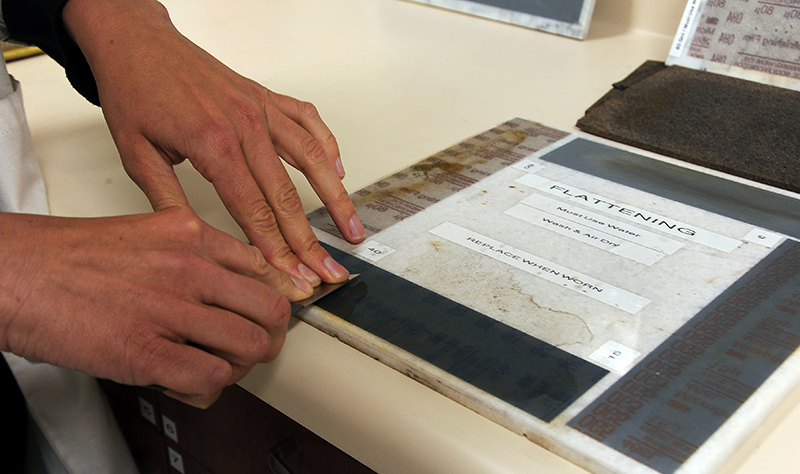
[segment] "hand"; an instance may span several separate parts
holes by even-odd
[[[207,407],[218,397],[224,387],[238,381],[258,362],[274,360],[285,341],[290,308],[288,301],[276,288],[294,298],[302,295],[288,277],[268,264],[259,250],[206,224],[190,211],[175,210],[112,218],[78,219],[0,213],[0,328],[0,350],[9,351],[30,360],[46,362],[126,384],[143,385],[157,384],[168,388],[167,394],[196,406]]]
[[[345,238],[353,244],[364,240],[364,230],[341,180],[344,175],[336,140],[313,106],[273,92],[233,72],[176,31],[162,6],[153,0],[70,0],[64,11],[64,21],[90,63],[98,85],[102,108],[127,172],[146,194],[155,209],[188,208],[189,204],[171,167],[186,158],[214,186],[222,201],[249,238],[276,268],[316,286],[322,280],[331,282],[344,280],[348,274],[319,244],[304,215],[302,203],[279,157],[305,174]]]

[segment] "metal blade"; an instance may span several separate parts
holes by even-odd
[[[295,302],[291,302],[291,313],[293,316],[318,300],[344,286],[360,275],[357,274],[352,274],[347,281],[336,283],[323,283],[314,288],[313,294],[308,298]]]

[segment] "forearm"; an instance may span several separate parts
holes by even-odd
[[[166,9],[162,4],[155,0],[69,0],[63,10],[63,23],[67,32],[80,48],[89,64],[98,83],[116,84],[125,77],[119,78],[114,75],[129,75],[132,68],[146,67],[158,68],[162,65],[146,65],[147,51],[163,42],[164,38],[181,37],[173,27]],[[158,47],[170,48],[168,44],[162,44]]]
[[[3,16],[11,39],[37,46],[64,67],[68,78],[75,89],[95,105],[100,105],[95,76],[99,71],[99,66],[111,63],[111,59],[121,62],[120,52],[130,50],[147,32],[141,29],[142,25],[148,25],[151,29],[155,27],[172,28],[166,9],[159,2],[150,0],[2,0]]]

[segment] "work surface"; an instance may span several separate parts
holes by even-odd
[[[585,109],[644,60],[664,60],[685,2],[599,1],[588,37],[583,42],[396,0],[261,2],[251,0],[231,2],[221,10],[217,1],[165,1],[178,28],[236,70],[276,91],[314,102],[337,137],[348,174],[344,184],[352,191],[515,116],[571,131]],[[585,472],[556,455],[305,324],[293,322],[285,349],[276,362],[256,368],[241,385],[380,473]],[[99,110],[84,102],[68,85],[59,66],[42,56],[9,65],[10,72],[22,82],[30,124],[47,183],[52,212],[57,215],[96,216],[150,211],[146,199],[125,175]],[[800,420],[800,393],[796,389],[725,467],[736,473],[792,472],[800,463],[796,442]],[[186,165],[178,167],[188,195],[200,215],[214,225],[243,238],[209,186]],[[308,211],[317,207],[318,201],[300,175],[294,174]]]

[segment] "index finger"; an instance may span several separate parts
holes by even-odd
[[[276,150],[281,157],[304,174],[314,190],[325,206],[334,222],[346,240],[351,243],[359,243],[365,239],[365,232],[351,199],[340,179],[344,174],[343,168],[340,174],[335,163],[341,168],[341,163],[336,142],[332,134],[317,113],[313,105],[280,95],[281,100],[275,104],[285,113],[275,115],[271,120],[271,128],[282,131],[274,137]]]
[[[335,136],[322,119],[317,109],[313,104],[267,90],[268,97],[280,111],[299,125],[311,135],[322,147],[326,155],[340,179],[344,178],[345,172],[341,158],[340,151]],[[296,167],[295,163],[290,163]]]
[[[256,226],[251,227],[252,234],[248,234],[256,245],[263,250],[269,261],[280,267],[296,260],[302,261],[301,271],[305,268],[311,270],[325,281],[330,282],[342,281],[347,275],[347,271],[340,265],[321,247],[306,218],[300,198],[284,166],[269,140],[262,139],[272,131],[264,125],[264,130],[249,135],[242,139],[242,148],[252,176],[265,198],[272,220],[255,221]],[[345,192],[341,183],[332,171],[327,174]]]

